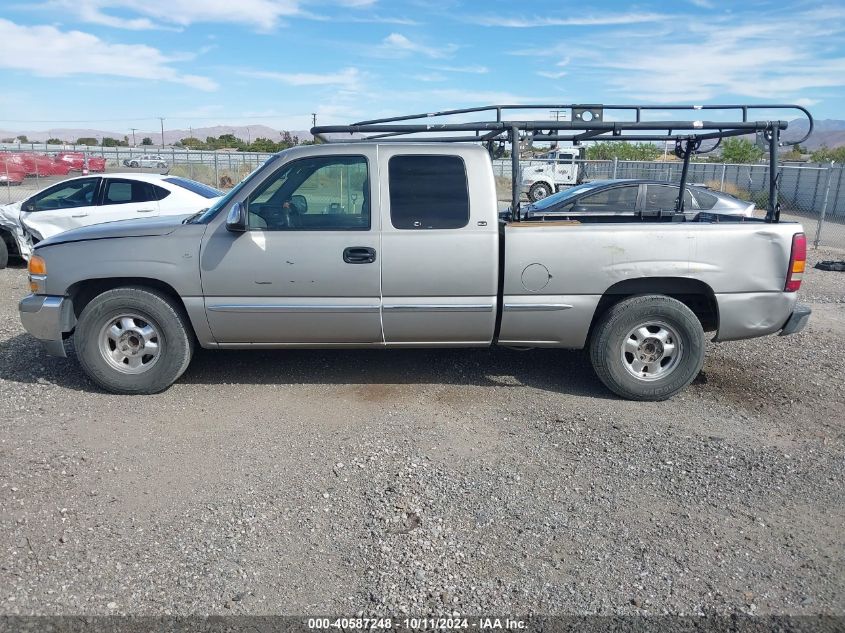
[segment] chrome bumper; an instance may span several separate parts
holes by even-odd
[[[24,327],[30,334],[43,343],[47,352],[51,355],[65,357],[66,353],[63,342],[64,334],[72,331],[76,323],[71,300],[65,297],[45,295],[29,295],[20,301],[19,306],[20,318]]]
[[[779,335],[784,336],[800,332],[806,327],[812,312],[810,308],[806,305],[798,304],[784,326]]]

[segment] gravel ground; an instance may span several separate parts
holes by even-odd
[[[802,294],[815,310],[808,330],[798,335],[711,346],[703,373],[686,392],[667,403],[630,403],[612,397],[596,380],[583,353],[510,350],[198,352],[185,377],[167,392],[149,397],[121,397],[97,391],[72,361],[47,357],[19,325],[15,301],[25,293],[25,270],[12,267],[0,276],[0,614],[356,614],[479,614],[662,614],[845,614],[845,493],[842,486],[845,334],[845,274],[809,270]],[[842,253],[811,252],[811,260],[841,258]]]

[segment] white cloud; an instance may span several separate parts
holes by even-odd
[[[487,66],[479,65],[468,65],[464,66],[435,66],[434,69],[446,72],[475,74],[485,74],[489,73],[489,69]]]
[[[711,0],[689,0],[692,4],[700,8],[711,9],[715,8],[715,6]]]
[[[459,47],[454,44],[446,44],[442,46],[428,46],[418,42],[414,42],[402,34],[393,32],[382,41],[379,51],[383,54],[392,55],[406,55],[415,53],[432,58],[441,58],[451,56]]]
[[[554,72],[550,71],[537,71],[536,74],[542,77],[548,78],[554,80],[559,79],[569,74],[565,71]]]
[[[418,81],[429,82],[440,82],[444,81],[448,78],[441,73],[434,72],[432,73],[423,73],[414,75],[414,79]]]
[[[670,16],[654,13],[635,13],[613,14],[609,12],[605,15],[566,17],[561,18],[545,16],[516,17],[488,16],[472,18],[472,22],[485,26],[520,28],[575,26],[595,26],[618,25],[653,22],[663,21]]]
[[[103,75],[173,82],[208,91],[217,89],[217,84],[209,78],[191,74],[183,74],[171,65],[178,58],[167,56],[157,49],[146,45],[108,43],[90,34],[78,31],[62,31],[52,26],[22,26],[0,18],[0,39],[7,50],[15,53],[0,56],[0,67],[29,71],[42,76]]]
[[[271,71],[249,70],[238,71],[240,75],[260,79],[269,79],[293,86],[339,86],[351,90],[356,88],[362,80],[362,73],[356,68],[350,67],[339,71],[327,73],[284,73]]]
[[[213,22],[245,24],[264,30],[269,30],[277,26],[282,19],[304,14],[298,0],[201,0],[145,0],[141,2],[134,0],[51,0],[44,6],[61,8],[74,14],[83,21],[119,28],[135,30],[168,27],[185,27],[198,22]],[[118,17],[115,12],[131,12],[135,17]]]

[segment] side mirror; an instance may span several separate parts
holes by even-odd
[[[247,231],[248,226],[247,219],[247,214],[245,206],[239,202],[235,202],[232,206],[227,216],[226,223],[226,229],[231,232],[240,233]]]
[[[296,194],[291,196],[290,200],[292,204],[300,214],[305,214],[308,210],[308,206],[307,199],[302,194]]]
[[[574,213],[585,213],[589,212],[589,208],[585,206],[576,204],[572,209],[573,214]]]
[[[35,205],[34,203],[30,202],[23,204],[23,210],[27,212],[33,212],[36,210]]]

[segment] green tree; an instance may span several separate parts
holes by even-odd
[[[47,144],[56,145],[60,145],[64,144],[64,140],[57,138],[48,138],[46,142]]]
[[[747,139],[734,137],[724,139],[721,146],[722,162],[731,163],[754,163],[759,162],[763,155],[763,150]]]
[[[152,139],[149,137],[144,137],[142,140],[141,145],[148,146],[153,145]]]
[[[826,145],[811,153],[811,159],[813,162],[824,163],[828,163],[832,161],[839,163],[845,163],[845,146],[834,148],[828,148]]]
[[[614,142],[604,141],[602,142],[596,142],[587,148],[587,158],[590,160],[611,160],[615,158],[622,160],[634,160],[649,161],[654,160],[661,155],[661,151],[658,147],[651,143],[646,143]]]
[[[101,145],[105,147],[114,147],[123,146],[127,144],[123,141],[109,137],[103,137]]]
[[[75,144],[80,145],[90,146],[94,146],[98,145],[96,138],[92,137],[81,137],[76,140]]]
[[[202,149],[206,146],[201,140],[195,137],[189,137],[184,138],[180,140],[182,146],[194,149]]]
[[[27,136],[22,134],[17,136],[16,139],[22,143],[28,143],[29,141],[27,137]]]

